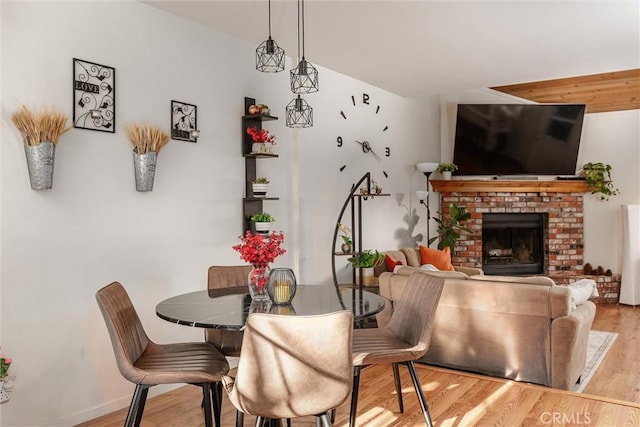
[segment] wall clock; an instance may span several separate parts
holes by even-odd
[[[339,150],[357,150],[361,155],[360,160],[349,152],[349,159],[356,162],[357,166],[372,165],[379,169],[384,178],[388,178],[388,174],[384,169],[384,163],[391,155],[391,148],[388,144],[388,138],[386,134],[389,129],[388,125],[384,124],[379,114],[381,110],[380,105],[373,103],[367,93],[362,93],[362,97],[351,95],[351,106],[340,110],[341,121],[340,125],[341,131],[336,140],[336,145]],[[347,168],[349,164],[342,164],[339,168],[341,173]]]

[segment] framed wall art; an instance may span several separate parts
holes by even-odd
[[[115,133],[115,68],[79,59],[73,57],[73,89],[74,93],[73,126],[78,128]]]
[[[179,140],[192,142],[196,143],[200,132],[197,127],[197,106],[173,100],[171,102],[171,138],[175,140]]]

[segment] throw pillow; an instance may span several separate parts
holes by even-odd
[[[402,262],[396,260],[390,256],[389,255],[385,255],[384,260],[387,272],[393,272],[396,266],[400,265],[401,267],[402,263]]]
[[[574,309],[578,306],[586,302],[590,297],[594,296],[599,296],[596,285],[594,280],[590,279],[582,279],[568,285],[570,290],[571,300],[571,308]]]
[[[443,250],[433,249],[420,245],[419,248],[421,260],[421,265],[428,264],[432,264],[437,268],[442,271],[454,271],[454,268],[451,263],[451,256],[449,247],[445,247]]]

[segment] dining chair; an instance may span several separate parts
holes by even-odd
[[[252,268],[252,265],[222,266],[218,266],[214,265],[209,267],[208,271],[207,290],[233,290],[233,288],[241,288],[248,293],[248,275]],[[243,335],[242,331],[237,331],[208,328],[204,330],[205,337],[205,341],[210,343],[220,350],[222,354],[228,357],[239,357]]]
[[[312,316],[285,316],[269,314],[251,314],[247,319],[236,378],[224,374],[222,381],[230,400],[239,413],[256,416],[256,426],[262,425],[265,421],[306,416],[313,416],[326,427],[332,425],[327,412],[345,402],[350,395],[353,375],[352,354],[353,314],[349,311],[341,311],[329,314]]]
[[[228,373],[229,367],[227,360],[214,346],[208,343],[200,342],[157,344],[148,337],[125,288],[118,282],[114,282],[97,291],[96,300],[104,318],[111,341],[118,368],[123,377],[136,385],[135,389],[125,422],[125,427],[140,425],[149,388],[155,385],[164,384],[186,383],[201,386],[203,390],[205,427],[213,426],[212,405],[216,416],[216,425],[219,427],[219,405],[217,409],[211,399],[215,383],[221,382],[221,375]]]
[[[400,411],[404,412],[400,383],[398,365],[403,363],[408,368],[423,414],[427,426],[432,427],[432,422],[413,362],[423,356],[428,350],[431,338],[434,317],[444,284],[444,279],[431,276],[420,271],[412,273],[403,292],[395,303],[389,323],[383,327],[366,329],[355,329],[353,336],[353,355],[354,373],[349,426],[354,427],[356,422],[359,381],[362,368],[374,364],[390,364],[393,370]]]

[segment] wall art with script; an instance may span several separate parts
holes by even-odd
[[[179,140],[192,142],[196,142],[199,135],[199,131],[197,128],[197,106],[173,100],[171,102],[171,138],[175,140]]]
[[[73,124],[75,128],[80,128],[115,133],[115,68],[102,65],[87,61],[73,58],[73,87],[74,95]]]

